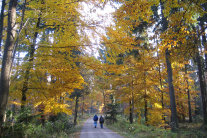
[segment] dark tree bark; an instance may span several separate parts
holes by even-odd
[[[148,118],[148,109],[147,105],[148,101],[147,103],[147,96],[145,92],[144,100],[145,104],[143,105],[145,105],[144,109],[145,123],[147,126]]]
[[[85,99],[84,94],[82,97],[82,104],[81,113],[83,117],[84,111]]]
[[[189,118],[189,123],[193,122],[192,121],[192,112],[191,114],[192,111],[191,106],[190,93],[188,88],[187,92],[188,98],[188,104]]]
[[[146,73],[147,73],[145,69],[144,70],[144,75],[143,82],[145,87],[143,88],[145,88],[144,99],[144,114],[145,120],[145,124],[148,125],[148,122],[147,124],[148,120],[148,98],[147,100],[148,97],[146,87],[146,76],[147,78]],[[143,59],[143,65],[145,65],[145,61]]]
[[[147,97],[146,84],[146,72],[144,72],[144,82],[145,88],[144,101],[144,111],[145,123],[147,126],[148,118],[148,105],[147,107],[148,102]]]
[[[1,10],[0,21],[0,55],[1,53],[1,44],[3,32],[3,26],[4,18],[4,14],[5,4],[6,6],[5,0],[2,0]]]
[[[203,112],[204,122],[204,127],[205,125],[207,130],[207,92],[206,88],[207,84],[206,85],[207,81],[207,55],[206,50],[207,52],[207,46],[205,32],[204,22],[202,19],[200,22],[201,30],[202,33],[203,31],[202,36],[202,45],[204,46],[205,50],[205,69],[203,74],[202,67],[201,70],[202,76],[205,77],[205,79],[203,78],[201,82],[200,83],[202,82],[205,83],[204,86],[205,92],[204,89],[201,93],[202,99]],[[197,54],[197,62],[201,62],[200,58],[199,54],[198,56]],[[201,63],[197,63],[201,65],[202,65]],[[202,75],[206,74],[205,75],[205,76]],[[199,59],[200,61],[198,61]],[[203,66],[199,66],[201,67]]]
[[[16,12],[17,0],[10,0],[9,5],[8,20],[7,37],[5,46],[4,51],[4,55],[3,55],[1,72],[0,85],[0,134],[2,134],[3,117],[6,109],[7,101],[8,103],[9,85],[11,72],[12,64],[12,60],[15,41],[16,31]]]
[[[167,48],[165,51],[165,55],[167,67],[168,81],[169,90],[170,100],[171,117],[171,121],[170,124],[172,128],[172,131],[176,130],[178,127],[177,112],[175,98],[173,82],[173,77],[171,64],[170,57],[170,52]],[[161,18],[162,16],[161,22],[162,26],[161,31],[164,32],[167,30],[168,26],[168,22],[166,18],[163,13],[164,7],[164,5],[162,1],[160,0],[161,10]]]
[[[206,39],[205,32],[204,22],[202,19],[200,22],[201,32],[203,32],[202,35],[202,41],[201,41],[203,46],[204,46],[205,51],[207,51]],[[207,70],[207,53],[205,53],[205,70]]]
[[[131,125],[133,123],[134,113],[134,99],[133,86],[133,79],[132,77],[131,90],[131,97],[129,101],[130,111],[129,120]],[[130,86],[129,85],[129,87],[130,87]]]
[[[106,108],[106,96],[105,91],[104,89],[102,93],[103,95],[103,101],[104,103],[103,112],[107,111],[105,110]]]
[[[170,124],[172,128],[172,130],[176,130],[174,129],[178,128],[177,113],[176,106],[175,97],[174,90],[173,81],[172,66],[171,68],[170,54],[168,49],[166,49],[165,53],[166,59],[167,69],[168,79],[169,93],[170,97],[170,101],[171,117],[171,122]]]
[[[74,125],[78,124],[77,123],[77,119],[78,109],[79,100],[79,96],[76,96],[75,103],[75,109],[74,114],[75,112],[74,117]]]
[[[189,117],[189,123],[193,122],[192,121],[192,115],[191,102],[190,94],[189,85],[188,78],[185,78],[185,80],[187,84],[186,88],[188,97],[188,107],[189,115],[188,113]],[[185,64],[185,73],[187,76],[187,64]]]
[[[207,106],[207,101],[206,86],[204,76],[204,75],[203,71],[202,66],[201,58],[198,51],[197,49],[196,59],[198,68],[198,72],[200,87],[202,101],[203,113],[203,117],[204,121],[203,123],[206,127],[207,123],[207,108],[206,110]]]
[[[28,61],[29,63],[27,69],[26,67],[26,71],[25,73],[23,85],[22,92],[22,100],[21,109],[24,110],[26,101],[26,93],[28,89],[28,83],[29,79],[30,71],[33,66],[34,55],[35,51],[35,45],[37,40],[38,32],[37,30],[34,35],[33,41],[30,47],[29,52],[29,57]],[[36,28],[39,28],[41,17],[39,17],[36,25]]]
[[[130,124],[134,123],[133,122],[133,106],[132,108],[133,104],[132,106],[132,100],[130,98],[129,103],[130,108],[129,111],[130,111],[129,118]]]

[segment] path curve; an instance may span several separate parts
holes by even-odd
[[[89,118],[84,124],[81,131],[80,138],[125,138],[123,137],[109,129],[104,126],[103,130],[102,128],[101,130],[100,125],[98,122],[98,127],[96,128],[94,128],[93,123],[93,119],[91,118]]]

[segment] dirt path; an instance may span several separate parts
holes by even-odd
[[[102,128],[101,130],[100,125],[99,123],[97,128],[94,128],[93,123],[93,122],[92,118],[89,118],[84,124],[81,131],[80,138],[125,138],[119,135],[115,132],[112,131],[104,126],[103,130]]]

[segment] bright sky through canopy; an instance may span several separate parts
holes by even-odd
[[[102,35],[106,34],[105,28],[111,26],[109,25],[113,25],[113,20],[112,13],[115,12],[116,8],[112,6],[109,2],[105,4],[103,8],[97,6],[92,3],[85,3],[83,2],[81,7],[80,12],[82,16],[81,19],[92,27],[94,27],[94,32],[91,28],[87,27],[86,26],[85,31],[93,46],[94,47],[89,47],[87,50],[90,55],[92,55],[96,57],[98,57],[98,49],[100,42],[100,34]]]

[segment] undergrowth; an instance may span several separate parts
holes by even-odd
[[[14,123],[7,123],[4,127],[4,133],[3,137],[6,138],[60,138],[77,137],[72,134],[80,131],[81,127],[79,124],[86,118],[79,118],[78,123],[78,125],[74,126],[73,123],[73,119],[72,117],[62,113],[59,114],[52,119],[53,120],[49,119],[43,125],[40,123],[39,118],[38,116],[32,117],[32,119],[25,121],[25,115],[28,119],[29,117],[29,113],[24,113],[24,115],[20,115],[16,116],[13,122]]]
[[[183,138],[202,138],[207,137],[207,133],[203,132],[204,131],[199,130],[198,123],[193,127],[189,128],[185,127],[181,127],[177,132],[172,132],[171,130],[167,130],[162,128],[158,128],[153,126],[147,126],[143,124],[139,124],[136,122],[135,122],[132,124],[130,124],[128,120],[127,120],[123,117],[120,116],[116,118],[118,121],[113,124],[110,123],[106,125],[108,126],[106,127],[110,128],[115,131],[127,138],[178,138],[176,137]],[[191,124],[187,124],[190,125],[194,125],[192,122]]]

